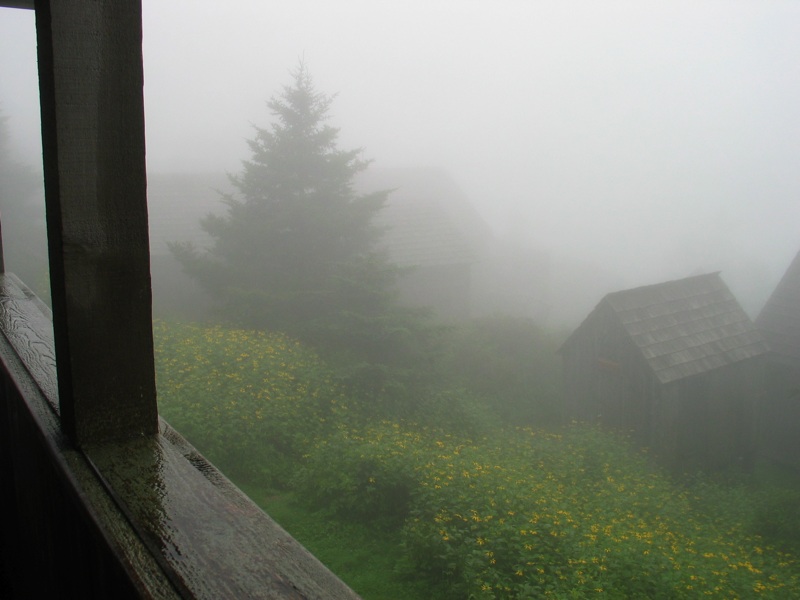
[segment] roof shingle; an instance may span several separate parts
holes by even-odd
[[[716,272],[607,294],[598,307],[607,304],[616,316],[627,334],[662,384],[705,372],[769,352],[767,343]]]

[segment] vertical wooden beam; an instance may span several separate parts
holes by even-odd
[[[153,356],[151,292],[146,198],[141,11],[141,0],[35,0],[41,104],[45,187],[52,302],[61,417],[64,430],[80,446],[150,434],[158,431]]]

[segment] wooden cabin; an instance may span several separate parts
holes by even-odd
[[[756,436],[756,408],[763,395],[765,360],[769,350],[766,342],[716,272],[608,294],[560,348],[564,363],[565,393],[568,414],[575,419],[596,422],[631,435],[642,445],[652,448],[667,463],[678,468],[697,466],[723,466],[752,457]]]
[[[364,190],[391,189],[387,203],[376,219],[378,225],[385,228],[382,244],[393,262],[409,269],[399,280],[398,285],[401,302],[409,305],[431,307],[440,319],[455,320],[471,317],[473,312],[474,276],[475,265],[482,260],[491,235],[489,229],[464,193],[444,170],[433,168],[394,168],[390,169],[372,169],[359,176],[358,186]]]
[[[764,452],[769,459],[796,467],[800,465],[800,385],[800,252],[793,260],[755,321],[756,325],[763,334],[773,351],[769,366],[769,392],[770,402],[763,417],[764,427],[770,434],[764,438]]]
[[[800,375],[800,251],[792,261],[787,270],[756,319],[755,323],[767,340],[778,359]]]

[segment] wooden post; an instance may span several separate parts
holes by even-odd
[[[83,445],[153,434],[158,430],[153,355],[151,294],[146,196],[141,9],[140,0],[35,0],[50,273],[62,427],[75,443]]]

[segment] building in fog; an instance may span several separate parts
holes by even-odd
[[[444,170],[432,168],[372,169],[361,175],[357,183],[362,190],[391,189],[386,206],[378,216],[378,224],[385,228],[383,244],[392,262],[407,269],[399,282],[400,300],[405,304],[431,307],[439,317],[449,320],[467,318],[474,314],[475,276],[477,266],[484,260],[491,238],[489,229],[465,194]]]
[[[797,432],[800,425],[800,253],[798,253],[756,319],[756,324],[773,350],[770,362],[769,383],[770,404],[764,414],[764,428],[770,433],[765,438],[765,452],[770,458],[789,464],[800,465],[800,437]]]
[[[777,359],[800,374],[800,252],[793,260],[759,315],[756,320],[756,324],[763,334],[774,351]]]
[[[198,248],[208,247],[212,240],[200,227],[200,220],[209,214],[222,214],[224,210],[221,194],[230,192],[233,188],[224,173],[200,173],[178,172],[174,173],[148,173],[148,200],[151,272],[153,293],[153,310],[157,317],[176,317],[194,319],[203,317],[210,306],[210,299],[206,293],[194,280],[184,273],[181,266],[171,253],[168,244],[174,242],[193,242]]]
[[[566,341],[560,350],[564,362],[565,392],[568,414],[575,419],[598,422],[610,428],[632,434],[640,444],[650,447],[669,464],[676,466],[699,465],[720,466],[751,457],[756,445],[758,405],[763,400],[765,364],[769,351],[766,342],[717,273],[713,273],[608,294]]]

